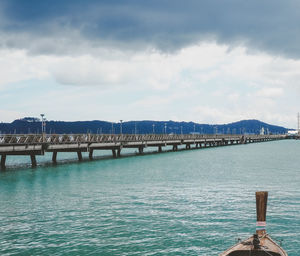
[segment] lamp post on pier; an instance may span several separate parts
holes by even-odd
[[[46,121],[45,123],[46,118],[45,117],[44,118],[45,114],[40,114],[41,118],[41,124],[42,128],[41,126],[42,130],[41,128],[42,138],[43,143],[45,140],[46,125]]]
[[[122,136],[122,124],[123,120],[120,120],[120,133]]]
[[[298,135],[300,135],[300,115],[299,112],[297,117],[298,117],[297,127]]]

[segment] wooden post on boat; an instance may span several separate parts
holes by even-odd
[[[257,214],[256,233],[259,235],[257,236],[262,236],[266,234],[266,216],[267,206],[268,192],[266,191],[259,191],[257,192],[256,193],[256,210]]]

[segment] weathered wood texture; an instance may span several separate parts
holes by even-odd
[[[255,234],[247,239],[238,243],[224,252],[218,256],[250,256],[248,255],[255,256],[287,256],[287,253],[275,242],[271,238],[265,231],[265,226],[267,206],[268,192],[266,191],[257,191],[256,194],[256,201],[257,221],[257,225],[262,226],[262,228],[257,229]]]
[[[235,245],[219,255],[220,256],[250,256],[248,255],[255,256],[288,256],[286,252],[274,241],[273,241],[269,235],[266,235],[260,238],[260,242],[261,248],[256,250],[254,250],[252,242],[253,240],[253,236]]]
[[[257,221],[261,222],[265,222],[266,220],[267,203],[268,197],[268,192],[266,191],[258,191],[260,192],[256,192],[256,207],[257,217]]]

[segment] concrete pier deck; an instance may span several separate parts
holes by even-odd
[[[123,148],[134,148],[138,149],[139,154],[143,154],[144,148],[151,147],[156,147],[159,152],[163,152],[163,148],[170,145],[174,151],[178,151],[178,146],[184,145],[186,149],[234,145],[285,139],[288,138],[284,135],[206,135],[195,134],[181,135],[153,134],[140,135],[124,134],[119,134],[115,135],[111,134],[66,134],[62,135],[52,134],[17,134],[12,135],[0,135],[0,142],[1,168],[5,169],[7,155],[26,155],[30,156],[33,168],[37,164],[35,155],[43,155],[47,152],[53,152],[52,160],[55,164],[58,152],[77,152],[78,160],[82,161],[82,152],[89,152],[89,159],[93,160],[93,152],[96,150],[111,150],[113,157],[120,157]]]

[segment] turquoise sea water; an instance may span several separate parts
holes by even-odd
[[[282,246],[290,256],[300,256],[300,141],[286,140],[253,144],[145,155],[140,157],[125,157],[118,159],[107,159],[81,163],[73,162],[56,165],[43,165],[33,169],[28,167],[20,168],[23,157],[9,158],[10,163],[16,163],[18,167],[0,172],[0,255],[201,255],[206,256],[217,255],[235,243],[237,238],[246,238],[255,232],[256,213],[254,192],[258,190],[269,190],[267,221],[267,232],[277,241],[282,240]]]

